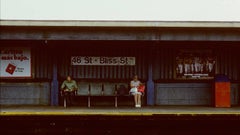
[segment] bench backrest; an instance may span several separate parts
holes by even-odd
[[[130,90],[129,88],[129,84],[127,83],[118,83],[117,86],[118,95],[128,95]],[[122,87],[123,85],[124,89],[120,87]]]
[[[78,82],[78,88],[77,95],[82,96],[89,96],[87,95],[94,96],[99,96],[103,95],[108,96],[114,96],[117,94],[117,90],[118,92],[120,86],[123,85],[125,86],[126,90],[125,94],[128,94],[129,90],[129,84],[127,83],[123,83],[101,82],[96,82],[80,81],[82,82]]]
[[[79,83],[78,84],[78,88],[77,95],[89,95],[89,83],[85,82],[81,82]]]
[[[103,95],[107,96],[111,96],[116,95],[116,84],[114,83],[104,83],[103,86]]]
[[[90,95],[94,96],[98,96],[102,95],[103,90],[102,87],[103,89],[103,84],[101,83],[90,83]]]

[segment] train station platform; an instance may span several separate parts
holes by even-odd
[[[59,107],[45,106],[1,106],[0,115],[0,134],[28,134],[32,135],[53,134],[67,134],[65,135],[85,134],[96,135],[94,134],[105,135],[127,134],[136,135],[134,134],[144,135],[177,135],[182,134],[186,135],[199,134],[224,134],[239,135],[240,113],[240,107],[222,108],[218,108],[203,106],[157,106],[137,108],[131,107],[120,107],[116,108],[112,107],[100,107],[100,106],[88,108],[84,107],[78,107],[78,106],[66,108],[58,106]]]
[[[46,115],[55,115],[72,116],[70,115],[85,116],[99,115],[108,116],[143,116],[164,115],[193,115],[191,116],[200,115],[233,115],[240,116],[240,107],[223,108],[219,108],[202,106],[155,106],[138,108],[130,107],[117,107],[119,108],[111,107],[100,107],[102,106],[88,108],[84,107],[75,107],[77,106],[65,108],[60,106],[55,107],[51,106],[1,106],[0,111],[0,115],[2,116],[27,115],[39,115],[37,116]]]

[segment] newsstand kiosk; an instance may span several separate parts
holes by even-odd
[[[229,78],[225,75],[216,75],[215,78],[215,92],[214,90],[215,94],[215,107],[231,107],[231,103],[230,88],[231,88],[230,86],[230,82]]]

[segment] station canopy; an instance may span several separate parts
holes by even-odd
[[[240,41],[240,22],[234,22],[200,21],[93,21],[71,20],[0,20],[1,32],[0,40],[5,40],[70,40],[113,40],[154,41]]]

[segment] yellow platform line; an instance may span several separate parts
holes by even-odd
[[[186,115],[195,116],[204,115],[208,116],[217,115],[231,115],[240,116],[240,112],[159,112],[155,113],[151,112],[54,112],[56,111],[52,112],[51,111],[47,112],[2,112],[1,111],[0,116],[50,116],[48,115],[53,116],[93,116],[97,115],[106,116],[146,116],[163,115],[172,115],[179,116]]]

